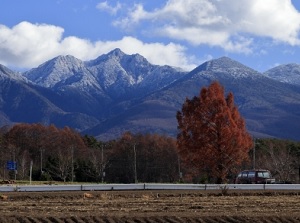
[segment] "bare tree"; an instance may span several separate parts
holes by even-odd
[[[52,176],[60,179],[64,181],[64,182],[68,180],[74,181],[74,169],[75,159],[84,153],[85,153],[85,146],[82,137],[78,133],[71,129],[67,127],[61,129],[52,128],[49,139],[51,140],[52,149],[50,154],[51,162],[49,159],[47,170]]]
[[[24,150],[22,151],[21,151],[19,156],[18,158],[19,162],[18,169],[19,178],[23,180],[27,178],[29,175],[29,171],[28,171],[30,167],[30,156],[28,150]]]
[[[289,142],[285,140],[270,139],[260,140],[258,146],[259,150],[257,155],[258,163],[259,167],[269,169],[277,179],[279,181],[292,181],[293,176],[295,171],[295,165],[297,162],[297,158],[294,154],[291,147]]]

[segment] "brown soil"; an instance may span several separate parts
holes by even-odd
[[[111,191],[71,192],[41,192],[37,193],[21,192],[16,192],[2,193],[0,197],[0,222],[7,223],[11,222],[30,223],[59,223],[63,222],[72,223],[111,223],[126,222],[131,223],[135,222],[144,223],[166,222],[173,223],[195,222],[196,223],[205,222],[214,223],[221,222],[225,223],[248,222],[262,222],[266,223],[287,222],[291,223],[300,222],[300,195],[297,191],[285,192],[270,192],[266,191],[244,192],[233,192],[225,191],[225,195],[218,191],[149,191]]]

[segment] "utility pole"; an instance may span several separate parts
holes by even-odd
[[[181,182],[182,178],[181,165],[180,161],[180,157],[178,154],[178,164],[179,178],[179,182]]]
[[[72,183],[74,180],[74,149],[72,145],[71,150],[71,159],[72,163],[71,166],[72,164],[71,169],[71,175],[72,173],[71,177]]]
[[[104,160],[104,156],[103,147],[104,147],[102,143],[101,148],[101,170],[102,174],[101,178],[102,184],[104,181],[104,176],[105,174],[103,169],[104,165],[103,164]]]
[[[256,159],[255,161],[256,153],[255,155],[256,151],[254,150],[256,150],[255,146],[256,148],[255,142],[254,140],[253,154],[253,169],[257,168],[256,167]]]
[[[255,138],[253,138],[253,162],[252,166],[253,164],[253,169],[257,168],[256,167],[256,145],[257,145],[261,144],[258,142],[257,143]],[[259,139],[258,137],[257,139]]]
[[[16,149],[14,148],[13,158],[14,172],[14,179],[16,182],[17,176],[17,170],[16,155]]]
[[[32,172],[33,162],[31,159],[30,166],[30,186],[32,182]]]
[[[134,148],[133,146],[134,152],[134,175],[135,183],[139,182],[137,180],[137,167],[136,152],[136,145],[134,142]]]
[[[44,149],[40,148],[40,165],[41,177],[43,173],[43,150]]]

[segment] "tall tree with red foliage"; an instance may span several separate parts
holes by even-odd
[[[217,183],[225,182],[226,178],[229,173],[233,172],[235,167],[248,159],[248,153],[252,146],[252,140],[245,127],[245,122],[234,103],[234,96],[230,92],[225,99],[224,94],[224,88],[218,82],[214,82],[208,87],[202,88],[199,97],[194,97],[192,100],[186,99],[182,107],[182,111],[177,111],[177,117],[179,133],[177,137],[177,143],[179,155],[183,163],[188,167],[203,172],[208,172],[215,178]]]

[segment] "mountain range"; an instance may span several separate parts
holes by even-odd
[[[134,133],[155,133],[176,136],[177,130],[176,112],[180,109],[186,98],[191,98],[199,94],[202,87],[207,86],[213,81],[219,81],[224,87],[226,94],[230,91],[234,94],[236,104],[241,114],[245,118],[248,131],[255,137],[270,137],[295,140],[300,140],[300,86],[300,65],[296,64],[281,65],[261,73],[227,57],[223,57],[205,62],[190,72],[175,67],[154,65],[150,63],[140,54],[128,55],[124,53],[118,48],[106,54],[104,54],[93,60],[87,61],[82,61],[70,55],[56,57],[30,70],[23,72],[15,72],[0,64],[0,126],[10,125],[21,122],[30,123],[54,124],[59,127],[68,126],[75,129],[81,133],[92,135],[99,139],[104,141],[116,138],[128,130]]]

